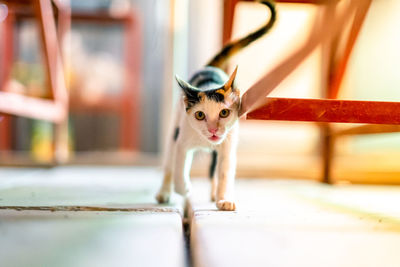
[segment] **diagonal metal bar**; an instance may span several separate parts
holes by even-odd
[[[356,1],[351,1],[345,9],[333,19],[328,19],[330,15],[326,12],[315,22],[315,26],[311,33],[307,42],[292,54],[290,55],[273,69],[258,81],[243,94],[242,101],[242,105],[239,116],[243,116],[250,111],[258,107],[265,97],[283,81],[315,48],[323,42],[333,37],[341,29],[343,24],[347,22],[357,7]],[[330,1],[328,5],[335,5],[336,1]],[[328,7],[326,10],[330,10]]]
[[[4,92],[0,92],[0,114],[3,113],[11,114],[24,117],[43,120],[50,121],[57,123],[61,122],[65,119],[67,115],[67,111],[64,106],[60,103],[56,102],[52,100],[44,99],[33,97],[26,96],[13,93]]]
[[[400,125],[400,102],[364,101],[338,100],[312,99],[278,98],[267,98],[261,107],[247,114],[247,119],[260,120],[306,121],[311,122],[326,122],[349,123],[387,124]]]
[[[340,87],[353,49],[360,31],[365,20],[365,18],[371,5],[372,0],[365,0],[360,2],[355,12],[355,14],[350,31],[347,38],[348,38],[346,46],[331,75],[330,79],[330,83],[328,95],[328,98],[337,98]]]
[[[57,38],[57,33],[55,20],[50,0],[37,0],[34,1],[35,11],[36,11],[44,50],[45,64],[47,72],[48,83],[52,91],[52,95],[55,101],[59,102],[67,108],[68,102],[68,97],[62,63],[61,54],[59,47],[59,42]]]

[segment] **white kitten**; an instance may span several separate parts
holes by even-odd
[[[167,154],[163,184],[157,196],[159,203],[168,202],[174,183],[176,192],[184,196],[190,195],[191,187],[189,174],[194,152],[199,149],[212,152],[213,162],[211,166],[210,175],[213,180],[212,185],[212,200],[216,200],[217,207],[222,210],[235,210],[233,191],[236,165],[236,151],[238,139],[238,114],[240,103],[239,90],[233,85],[236,74],[236,68],[230,78],[220,69],[212,67],[206,67],[194,75],[189,84],[177,77],[177,81],[183,92],[183,101],[179,102],[176,112],[173,137],[167,149]],[[215,166],[217,172],[214,174]]]
[[[217,207],[221,210],[235,210],[235,204],[233,198],[233,188],[236,165],[236,151],[238,139],[238,113],[240,106],[239,90],[235,88],[234,83],[237,68],[229,78],[221,69],[227,60],[254,41],[266,34],[275,23],[276,19],[275,5],[273,1],[259,1],[268,7],[271,16],[267,23],[259,29],[236,41],[229,43],[209,62],[205,68],[196,73],[188,83],[176,77],[179,85],[183,92],[183,101],[177,104],[173,136],[170,138],[164,168],[165,172],[162,186],[156,198],[161,203],[168,202],[174,185],[176,192],[184,196],[189,195],[191,187],[189,174],[194,151],[200,149],[212,152],[212,163],[210,169],[210,176],[212,180],[212,200],[216,200]],[[216,167],[217,175],[213,175]]]

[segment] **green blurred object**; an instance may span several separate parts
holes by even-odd
[[[48,163],[52,162],[53,156],[53,128],[51,123],[45,121],[35,120],[32,125],[31,142],[31,154],[35,161],[42,163]]]
[[[31,155],[35,161],[42,163],[52,163],[54,159],[54,129],[52,123],[46,121],[34,120],[32,125],[31,138],[31,143],[30,147]],[[74,149],[74,145],[73,130],[70,123],[68,123],[68,155],[72,156]]]

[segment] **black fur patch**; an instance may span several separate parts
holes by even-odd
[[[208,99],[218,102],[224,102],[224,95],[216,92],[218,90],[222,88],[228,77],[225,72],[218,68],[212,67],[206,67],[193,75],[188,83],[197,89],[189,88],[183,88],[186,96],[186,111],[201,101],[200,93],[204,93]]]
[[[206,94],[207,98],[210,98],[208,99],[213,100],[217,102],[223,102],[224,100],[224,95],[216,92],[216,90],[211,90],[203,92]]]
[[[176,129],[175,127],[174,137],[173,135],[173,140],[176,141],[179,135],[180,129],[178,126]]]
[[[212,179],[213,179],[217,163],[217,151],[215,150],[213,150],[211,156],[211,163],[209,171],[209,178]]]
[[[215,85],[214,88],[223,85],[225,82],[226,77],[226,73],[220,69],[219,68],[211,67],[207,67],[195,73],[189,81],[190,84],[198,88],[204,88],[204,85],[213,84]]]
[[[223,94],[222,94],[215,92],[221,88],[217,88],[219,89],[215,89],[204,91],[198,91],[197,95],[195,96],[192,94],[186,94],[187,103],[186,110],[187,111],[192,107],[201,101],[201,98],[200,93],[204,93],[208,99],[212,100],[216,102],[224,102],[225,99]]]

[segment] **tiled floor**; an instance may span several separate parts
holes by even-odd
[[[23,267],[102,266],[185,266],[185,258],[182,225],[182,206],[178,199],[175,205],[161,206],[155,204],[154,196],[159,181],[160,173],[153,169],[137,168],[103,168],[68,167],[45,170],[29,169],[24,170],[0,169],[0,267]],[[69,205],[76,209],[85,209],[94,211],[58,211],[67,209]],[[50,207],[56,211],[29,210]],[[19,206],[18,210],[11,206]]]
[[[95,266],[184,266],[184,256],[183,251],[181,218],[179,214],[170,212],[166,213],[140,212],[125,213],[111,212],[70,212],[2,211],[0,216],[1,220],[0,229],[0,258],[1,266],[80,266],[84,267]]]
[[[280,180],[242,180],[237,182],[238,208],[237,212],[215,212],[213,206],[204,203],[207,190],[201,181],[194,186],[199,190],[191,209],[192,227],[192,246],[195,266],[335,266],[400,266],[400,260],[397,249],[400,245],[400,205],[400,187],[346,186],[328,186],[313,182]]]
[[[161,179],[161,172],[154,168],[116,167],[64,167],[52,169],[0,169],[0,267],[51,266],[187,266],[184,237],[182,228],[183,200],[174,196],[174,204],[161,206],[155,203],[154,196]],[[358,186],[326,186],[315,182],[288,180],[254,179],[237,179],[237,212],[219,212],[209,201],[209,185],[207,179],[194,179],[194,196],[189,203],[190,241],[194,267],[233,266],[400,266],[398,251],[400,241],[400,187]]]

